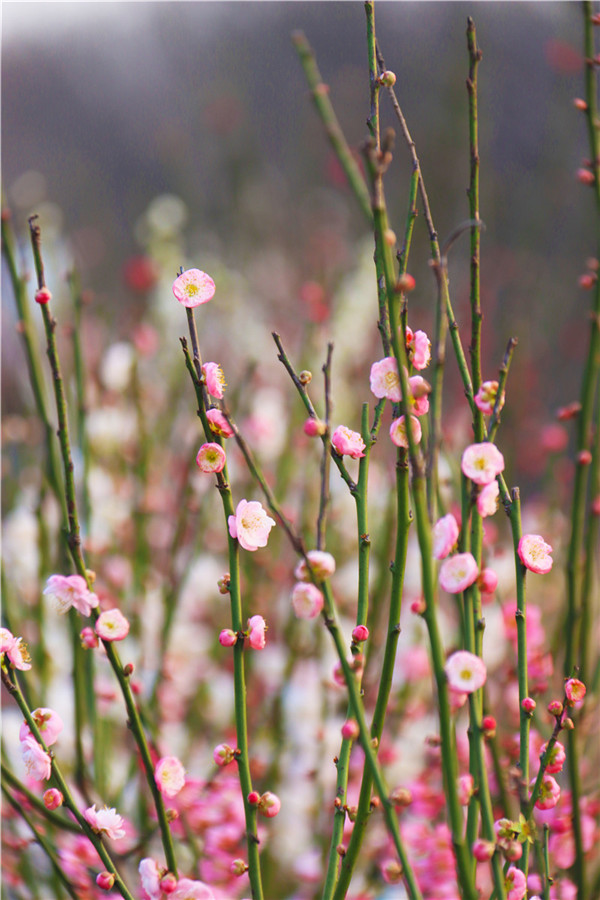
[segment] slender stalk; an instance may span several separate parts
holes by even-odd
[[[319,512],[317,522],[317,529],[316,546],[318,550],[324,548],[325,542],[325,528],[327,512],[330,499],[329,494],[330,454],[328,450],[328,445],[324,440],[321,464],[321,484]],[[325,394],[325,413],[326,435],[328,438],[330,431],[331,405],[331,360],[333,349],[333,344],[329,342],[326,362],[323,367]]]
[[[493,410],[488,425],[486,440],[492,442],[494,441],[500,422],[500,411],[502,407],[508,373],[514,352],[518,343],[517,337],[511,337],[508,342],[502,364],[499,370],[498,388]]]

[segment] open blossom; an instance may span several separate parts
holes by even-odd
[[[490,442],[473,444],[466,448],[462,455],[461,467],[463,474],[477,484],[482,485],[488,484],[495,479],[498,474],[504,470],[504,459],[502,454],[494,444]]]
[[[332,554],[326,551],[316,550],[310,550],[306,555],[314,576],[317,581],[323,581],[334,574],[336,567],[335,559]],[[299,581],[310,581],[310,572],[306,561],[303,557],[297,565],[294,571],[294,577]]]
[[[517,549],[520,560],[526,568],[535,573],[542,574],[546,574],[551,570],[553,562],[551,555],[552,551],[552,547],[543,540],[542,536],[535,534],[525,534],[520,538]]]
[[[426,333],[420,329],[414,332],[408,327],[406,329],[406,344],[409,361],[412,362],[415,369],[420,370],[426,368],[430,361],[431,355],[431,344]]]
[[[470,694],[482,687],[486,680],[486,668],[481,658],[467,651],[457,651],[448,658],[445,665],[445,670],[449,686],[452,691]]]
[[[477,508],[479,515],[483,518],[494,515],[498,508],[499,488],[497,481],[493,480],[481,488],[477,497]]]
[[[486,415],[491,415],[494,409],[498,388],[499,386],[497,381],[487,381],[483,382],[474,398],[475,403],[479,410]],[[503,392],[499,403],[498,410],[502,409],[505,401],[505,397]]]
[[[38,781],[50,779],[51,774],[51,759],[49,755],[35,739],[30,733],[25,739],[21,741],[21,752],[28,776],[33,779]]]
[[[238,503],[235,515],[230,515],[228,521],[230,537],[237,539],[244,550],[254,551],[260,547],[266,547],[270,530],[277,523],[269,517],[259,501],[247,501],[243,499]]]
[[[335,449],[339,455],[348,455],[352,458],[356,459],[364,456],[365,445],[360,434],[351,430],[344,426],[340,425],[335,430],[332,436],[331,441]]]
[[[51,575],[42,594],[50,597],[55,603],[59,613],[64,614],[72,607],[85,616],[89,616],[92,609],[97,607],[99,602],[97,596],[88,589],[85,579],[78,575],[63,576],[59,575]]]
[[[226,463],[226,454],[223,448],[217,443],[209,442],[202,445],[199,450],[196,457],[196,463],[201,471],[206,474],[214,474],[222,471]]]
[[[217,408],[212,408],[206,411],[206,416],[210,427],[213,432],[225,438],[233,436],[234,432],[225,415]]]
[[[565,683],[565,695],[570,706],[578,706],[582,704],[586,693],[586,687],[584,683],[578,679],[574,678],[570,678]]]
[[[254,615],[248,619],[248,630],[247,634],[248,642],[251,648],[257,650],[263,650],[266,644],[266,628],[267,628],[265,620],[261,615]]]
[[[440,569],[439,576],[439,582],[441,587],[449,593],[455,594],[462,592],[476,581],[479,573],[479,569],[475,560],[471,553],[469,552],[455,555],[444,560]]]
[[[505,885],[507,900],[522,900],[526,897],[527,891],[527,881],[524,872],[512,865],[508,870],[505,877]]]
[[[298,618],[311,619],[319,615],[324,605],[324,600],[322,592],[313,584],[308,582],[298,582],[294,587],[292,593],[292,604],[295,614]]]
[[[408,449],[409,445],[406,424],[404,414],[391,423],[389,433],[392,441],[396,446]],[[410,415],[410,425],[415,445],[420,442],[422,435],[422,430],[420,422],[416,416]]]
[[[399,402],[401,399],[401,388],[396,359],[393,357],[387,357],[372,364],[370,374],[370,386],[374,396],[379,399],[386,398],[394,402]]]
[[[0,655],[5,654],[13,668],[23,671],[31,670],[31,663],[29,654],[26,646],[21,637],[16,637],[6,628],[0,628]]]
[[[86,809],[83,814],[91,829],[97,833],[104,834],[111,839],[116,840],[125,836],[126,832],[123,826],[123,819],[116,811],[116,809],[105,806],[101,810],[96,810],[96,804]]]
[[[123,640],[129,632],[130,624],[126,617],[121,613],[119,609],[113,609],[102,612],[95,624],[95,632],[102,640],[110,642]]]
[[[45,791],[43,795],[43,801],[46,808],[50,810],[54,810],[58,808],[63,804],[64,798],[60,790],[52,788]]]
[[[214,362],[208,362],[202,365],[202,371],[205,377],[206,387],[209,394],[217,399],[222,399],[224,394],[224,390],[226,386],[223,370],[219,364]]]
[[[178,880],[176,889],[169,896],[170,900],[215,900],[214,893],[204,882],[183,878]]]
[[[38,708],[32,712],[32,717],[46,745],[50,746],[55,743],[64,726],[61,717],[53,710],[49,708]],[[20,728],[19,739],[23,742],[31,733],[28,724],[24,721]]]
[[[172,288],[175,297],[184,307],[193,308],[211,300],[214,295],[216,289],[214,281],[207,274],[200,270],[195,268],[191,268],[177,277],[174,282]]]
[[[156,783],[161,793],[170,798],[176,796],[185,784],[185,770],[182,764],[178,758],[173,756],[160,758],[155,767],[154,775]]]
[[[420,375],[410,376],[408,380],[411,397],[410,406],[415,415],[420,417],[426,414],[429,410],[429,395],[431,388],[427,381]]]
[[[435,525],[432,532],[433,540],[433,555],[435,559],[441,560],[446,558],[453,548],[457,541],[459,533],[459,526],[453,514],[449,513],[438,520]]]

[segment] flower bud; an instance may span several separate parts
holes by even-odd
[[[579,679],[573,678],[569,678],[565,683],[565,693],[569,705],[574,706],[582,703],[586,693],[586,686]]]
[[[90,626],[85,626],[80,633],[81,644],[84,648],[91,649],[97,648],[99,645],[99,641],[97,636],[94,631]]]
[[[52,295],[47,287],[43,286],[37,290],[35,296],[35,300],[38,304],[43,305],[47,304],[52,299]]]
[[[227,647],[234,646],[237,641],[237,634],[230,629],[225,629],[220,632],[219,637],[219,642],[222,646]]]
[[[472,846],[473,857],[479,862],[485,862],[491,859],[495,851],[495,844],[494,842],[482,839],[477,839]]]
[[[389,70],[385,70],[379,77],[379,80],[382,86],[389,87],[393,87],[396,82],[396,76],[394,72]]]
[[[216,746],[213,751],[213,759],[218,766],[225,766],[234,761],[235,757],[235,751],[227,744],[223,743]]]
[[[592,461],[592,453],[586,449],[582,449],[577,455],[576,459],[578,464],[582,466],[588,466]]]
[[[597,275],[594,273],[588,273],[581,274],[578,279],[578,285],[581,289],[588,290],[592,290],[597,280]]]
[[[98,874],[96,878],[96,883],[101,889],[106,891],[111,890],[114,885],[115,881],[115,875],[109,872],[105,871]]]
[[[352,638],[355,643],[359,643],[363,642],[367,640],[369,636],[369,631],[366,625],[357,625],[352,632]]]
[[[129,677],[133,674],[134,670],[134,664],[130,662],[130,663],[125,664],[123,668],[123,674],[125,677]]]
[[[523,852],[523,848],[522,844],[517,841],[509,841],[503,849],[503,853],[506,859],[512,862],[514,862],[520,859]]]
[[[299,375],[299,380],[301,384],[305,386],[309,384],[312,380],[312,373],[308,370],[302,370]]]
[[[322,436],[326,433],[327,427],[326,423],[319,419],[314,417],[310,417],[304,422],[303,429],[305,434],[310,437],[318,437]]]
[[[573,98],[573,104],[578,110],[583,111],[587,111],[588,105],[586,101],[582,98]]]
[[[416,283],[414,277],[407,273],[402,274],[397,281],[396,288],[397,292],[401,292],[406,293],[410,292],[415,289]]]
[[[412,793],[408,788],[402,787],[396,787],[390,795],[390,800],[396,808],[403,808],[409,806],[412,802]]]
[[[230,870],[231,874],[237,877],[243,876],[248,869],[247,865],[243,859],[237,858],[231,862],[230,866]]]
[[[220,594],[225,595],[230,592],[230,573],[226,573],[217,581],[218,589]]]
[[[531,715],[536,707],[536,702],[530,697],[525,697],[521,703],[521,707],[527,715]]]
[[[548,705],[547,709],[549,713],[553,716],[558,718],[562,715],[563,709],[563,704],[558,700],[552,700]]]
[[[53,788],[45,791],[43,795],[43,800],[45,807],[49,810],[54,810],[60,807],[63,803],[63,795],[60,790]]]
[[[260,794],[256,791],[251,791],[248,795],[247,800],[250,805],[258,805],[260,798]]]
[[[585,168],[581,168],[577,170],[576,177],[578,181],[582,184],[590,186],[595,183],[595,177],[593,173],[589,170]]]
[[[168,895],[172,893],[176,890],[177,886],[177,879],[173,873],[167,872],[160,880],[159,886],[162,891]]]
[[[276,816],[280,810],[281,806],[281,802],[278,796],[267,790],[260,798],[258,804],[258,809],[259,813],[266,817],[270,818]]]
[[[483,717],[482,722],[482,730],[484,738],[491,738],[495,737],[496,733],[496,721],[494,717],[490,715]]]
[[[348,719],[343,725],[341,731],[343,738],[349,740],[354,740],[358,737],[360,733],[360,729],[358,723],[353,719]]]

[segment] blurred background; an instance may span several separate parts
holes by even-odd
[[[180,265],[201,267],[218,278],[221,317],[207,326],[218,350],[224,331],[246,345],[230,362],[237,377],[245,359],[274,359],[270,331],[319,354],[301,364],[320,366],[329,338],[377,358],[377,334],[365,348],[362,328],[375,323],[370,236],[317,120],[290,37],[294,28],[305,31],[350,144],[358,151],[367,131],[368,95],[363,7],[361,3],[253,2],[9,3],[3,5],[2,104],[4,190],[17,232],[23,237],[28,214],[39,213],[59,313],[66,273],[76,264],[104,339],[122,340],[161,294],[170,309],[170,283]],[[468,152],[466,18],[473,15],[484,58],[479,70],[482,240],[485,378],[495,378],[509,336],[518,335],[505,421],[514,426],[517,471],[533,479],[540,470],[539,433],[558,407],[576,398],[587,335],[588,296],[577,284],[595,245],[591,235],[592,198],[574,176],[586,154],[585,120],[572,101],[582,93],[581,10],[575,3],[385,3],[376,8],[378,35],[387,66],[397,73],[397,93],[416,144],[441,240],[467,217]],[[410,270],[417,280],[410,319],[416,327],[430,327],[435,293],[423,218],[418,221]],[[27,397],[20,347],[14,336],[14,303],[4,290],[4,407],[15,413]],[[393,227],[402,234],[410,172],[409,154],[399,139],[386,187]],[[453,303],[468,344],[468,236],[451,251],[450,270]],[[362,394],[369,400],[366,368],[361,359]],[[449,391],[460,391],[451,360]],[[383,123],[395,124],[384,99]],[[31,266],[27,242],[22,243],[25,266]]]

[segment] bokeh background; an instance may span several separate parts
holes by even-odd
[[[179,265],[196,265],[220,276],[222,315],[210,336],[216,347],[235,317],[242,325],[229,335],[244,340],[229,363],[241,373],[242,360],[274,358],[268,333],[276,328],[291,342],[312,328],[315,358],[303,361],[312,368],[321,363],[328,338],[350,346],[371,316],[373,289],[368,232],[316,118],[290,38],[294,28],[306,31],[350,144],[360,151],[368,108],[363,6],[359,3],[296,2],[7,3],[3,6],[2,110],[4,190],[17,230],[22,233],[29,213],[40,213],[55,297],[66,291],[64,275],[75,264],[92,295],[96,327],[105,329],[104,339],[121,340],[147,310],[157,283],[134,261],[142,253],[158,260],[164,291]],[[582,93],[581,10],[575,3],[384,3],[377,7],[378,34],[387,65],[396,72],[398,95],[417,146],[441,240],[467,217],[468,164],[466,18],[474,16],[484,59],[480,67],[481,216],[484,220],[482,293],[485,316],[485,378],[494,378],[509,336],[520,338],[511,378],[513,393],[504,419],[513,430],[516,476],[535,479],[541,470],[538,435],[558,407],[576,398],[587,331],[588,298],[577,283],[593,250],[590,195],[574,178],[586,152],[585,121],[572,100]],[[27,398],[10,291],[4,291],[4,406],[15,413]],[[419,286],[412,299],[417,328],[430,325],[436,285],[428,266],[427,237],[422,219],[417,224],[411,269]],[[399,141],[386,187],[393,225],[401,232],[411,168],[407,150]],[[450,271],[453,302],[468,344],[467,237],[452,250]],[[351,291],[365,292],[363,318],[355,316]],[[449,391],[460,391],[452,362]],[[384,122],[394,125],[384,101]]]

